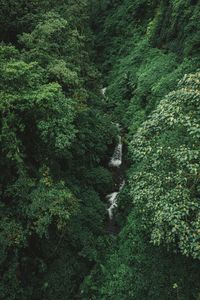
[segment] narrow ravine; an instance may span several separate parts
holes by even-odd
[[[118,131],[118,142],[116,146],[108,164],[109,168],[112,169],[113,176],[114,181],[116,182],[115,187],[116,185],[116,190],[106,196],[106,200],[108,203],[107,211],[108,213],[108,222],[106,227],[106,231],[110,234],[117,234],[119,230],[119,227],[116,220],[115,219],[114,213],[116,210],[118,206],[118,197],[125,184],[125,181],[122,168],[123,160],[123,147],[122,138],[121,127],[119,123],[116,123],[115,125]],[[101,93],[103,97],[107,97],[106,96],[107,87],[105,87],[101,89]]]
[[[125,184],[125,182],[122,170],[123,156],[122,157],[123,152],[123,148],[120,125],[117,122],[116,127],[117,127],[119,132],[118,139],[118,143],[115,148],[112,156],[109,162],[109,167],[114,169],[113,173],[116,178],[115,177],[117,184],[117,190],[107,195],[106,198],[109,204],[108,208],[107,208],[109,219],[109,220],[107,228],[108,233],[113,234],[117,234],[118,232],[118,228],[117,223],[114,217],[114,213],[118,205],[117,200],[118,202],[118,197]]]

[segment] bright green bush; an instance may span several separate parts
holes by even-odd
[[[136,171],[131,176],[131,193],[134,203],[143,213],[143,219],[144,223],[150,230],[152,242],[157,245],[164,244],[169,244],[174,249],[179,249],[184,254],[196,258],[200,258],[199,237],[200,228],[199,225],[199,203],[198,199],[199,195],[198,183],[199,179],[199,160],[200,162],[199,142],[200,132],[198,118],[200,95],[199,89],[200,85],[200,75],[197,73],[190,75],[186,75],[183,80],[179,83],[179,88],[172,92],[161,101],[157,108],[140,128],[133,138],[130,147],[134,161],[136,162]]]

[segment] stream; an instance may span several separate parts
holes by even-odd
[[[120,125],[117,122],[116,125],[119,133],[118,136],[118,141],[117,145],[116,145],[112,156],[108,164],[109,168],[112,168],[115,179],[116,183],[117,182],[115,191],[111,193],[106,196],[106,200],[107,200],[109,205],[107,209],[109,219],[106,230],[109,234],[113,234],[113,235],[117,234],[119,230],[119,225],[118,227],[117,223],[114,218],[114,212],[117,208],[118,205],[117,200],[118,202],[118,197],[125,184],[125,182],[122,168],[123,158],[123,148]],[[107,87],[105,87],[101,89],[101,93],[103,97],[107,97],[106,96]]]
[[[118,197],[125,184],[123,173],[121,168],[122,164],[123,145],[120,130],[121,132],[120,126],[121,125],[117,124],[116,125],[119,131],[118,139],[118,143],[115,148],[112,156],[109,162],[109,168],[113,168],[114,174],[116,178],[118,183],[117,186],[118,186],[117,190],[107,195],[106,198],[109,204],[109,206],[107,209],[109,218],[109,222],[107,228],[108,233],[113,234],[117,234],[118,232],[118,227],[114,219],[114,212],[116,209],[118,205],[117,203]]]

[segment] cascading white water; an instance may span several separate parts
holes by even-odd
[[[111,158],[110,163],[109,161],[109,166],[111,167],[115,167],[119,168],[121,166],[122,162],[122,145],[121,136],[118,136],[119,141],[117,146],[116,146],[112,157]]]
[[[108,212],[110,220],[113,218],[113,211],[116,206],[117,208],[117,197],[119,193],[120,192],[114,192],[106,196],[111,205],[110,206],[107,210],[108,210]]]
[[[118,143],[115,148],[114,152],[109,162],[109,167],[118,168],[122,165],[122,140],[120,135],[118,135]],[[109,215],[109,219],[112,220],[113,218],[113,212],[114,210],[117,206],[117,201],[118,195],[124,186],[125,185],[125,181],[124,180],[120,183],[118,191],[116,191],[112,193],[107,195],[106,197],[108,200],[108,201],[110,204],[109,208],[107,210]],[[101,93],[103,97],[107,97],[106,96],[107,87],[105,87],[101,89]],[[116,126],[120,132],[121,129],[119,124],[117,122]]]
[[[118,168],[121,166],[122,162],[122,140],[120,134],[118,137],[119,141],[116,147],[115,148],[113,155],[110,160],[109,165],[110,167],[114,167]],[[117,206],[117,201],[118,195],[124,186],[125,185],[125,181],[124,180],[120,183],[119,190],[108,195],[106,197],[108,200],[110,204],[110,207],[106,210],[108,210],[109,217],[111,221],[113,217],[113,211]],[[120,131],[120,128],[119,124],[116,124],[116,125]]]
[[[108,210],[108,212],[110,220],[112,220],[113,216],[113,211],[115,208],[116,206],[117,208],[117,199],[118,195],[123,188],[125,184],[125,183],[124,179],[123,181],[120,185],[119,190],[118,192],[114,192],[106,196],[106,197],[111,205],[110,206],[107,210]]]
[[[101,89],[101,92],[103,96],[105,96],[107,88],[108,87],[105,87]]]

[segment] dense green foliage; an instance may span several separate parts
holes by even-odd
[[[1,0],[0,25],[0,92],[1,130],[0,185],[1,189],[0,212],[0,299],[5,300],[57,300],[79,299],[118,300],[138,299],[157,300],[200,300],[200,165],[200,69],[200,2],[196,0],[155,0],[151,1],[137,0],[84,0],[80,1],[68,0],[30,0]],[[119,196],[118,207],[115,217],[120,226],[119,236],[108,235],[105,229],[107,221],[105,196],[115,188],[113,173],[107,166],[117,134],[114,122],[122,125],[123,141],[125,146],[126,184]],[[100,89],[107,85],[106,96],[102,96]]]
[[[199,266],[200,244],[199,169],[200,155],[199,148],[200,100],[200,85],[198,69],[200,65],[199,46],[199,29],[200,1],[136,1],[125,0],[123,1],[104,1],[93,7],[92,25],[95,33],[97,55],[101,50],[101,56],[96,56],[99,66],[106,76],[105,83],[108,87],[107,92],[107,106],[114,120],[120,120],[125,130],[124,140],[128,145],[129,150],[128,155],[130,166],[128,170],[126,187],[120,195],[117,217],[121,225],[121,232],[103,259],[85,280],[83,285],[84,299],[160,299],[164,300],[179,299],[183,300],[200,299],[200,277]]]
[[[107,150],[116,133],[110,119],[103,111],[103,103],[100,91],[101,87],[99,73],[93,63],[93,56],[90,50],[92,35],[88,22],[88,9],[87,2],[75,3],[71,1],[52,3],[48,1],[31,1],[27,5],[26,1],[2,2],[1,20],[5,20],[1,34],[0,58],[1,64],[0,80],[1,124],[1,203],[0,207],[1,221],[0,255],[1,269],[0,299],[74,299],[79,293],[78,286],[97,258],[98,243],[105,235],[103,230],[106,211],[102,198],[112,184],[112,175],[103,166],[107,159]]]

